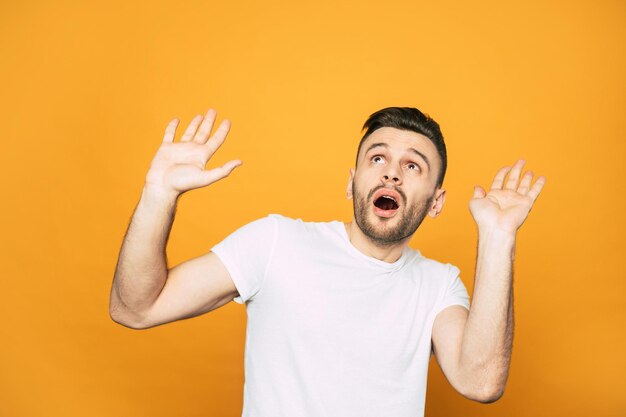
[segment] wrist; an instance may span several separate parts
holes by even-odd
[[[142,200],[151,205],[155,204],[162,205],[164,204],[169,206],[171,205],[175,205],[180,195],[181,194],[173,190],[169,190],[161,186],[155,184],[145,183],[142,192],[141,200]]]
[[[506,230],[495,227],[478,227],[478,235],[479,241],[487,241],[495,245],[504,247],[507,246],[511,246],[515,244],[517,232],[515,231]]]

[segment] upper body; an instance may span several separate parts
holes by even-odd
[[[225,139],[230,124],[224,120],[209,140],[216,114],[213,110],[194,119],[178,144],[173,142],[178,120],[172,120],[146,178],[146,185],[124,241],[111,293],[110,316],[117,322],[139,330],[204,314],[234,300],[247,306],[245,416],[365,415],[406,416],[423,414],[427,366],[431,349],[450,384],[465,397],[482,402],[493,402],[502,396],[509,368],[513,329],[512,268],[516,232],[526,218],[546,179],[540,176],[531,188],[532,171],[520,176],[524,161],[498,170],[489,192],[477,186],[469,203],[479,234],[474,291],[471,303],[455,266],[427,259],[407,244],[425,217],[437,218],[443,208],[446,192],[442,185],[447,163],[445,146],[438,124],[415,108],[387,108],[373,114],[367,121],[347,187],[347,197],[353,200],[354,214],[351,222],[307,223],[274,215],[246,225],[205,254],[168,269],[164,253],[178,197],[188,190],[205,186],[229,175],[242,161],[235,160],[208,171],[203,167]]]
[[[428,367],[431,354],[431,331],[435,316],[445,308],[454,305],[469,309],[469,297],[455,266],[434,261],[407,247],[396,262],[386,262],[366,255],[352,246],[343,222],[304,222],[277,215],[271,215],[246,225],[229,236],[212,249],[226,266],[239,294],[233,301],[246,304],[247,322],[245,356],[244,417],[300,416],[305,417],[364,417],[368,416],[413,417],[423,415]]]

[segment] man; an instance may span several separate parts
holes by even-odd
[[[323,417],[402,417],[423,416],[428,363],[432,351],[451,385],[466,398],[481,402],[493,402],[502,396],[509,369],[513,332],[513,259],[516,234],[546,181],[540,176],[531,187],[533,172],[521,173],[525,161],[498,170],[489,192],[477,186],[469,206],[480,232],[472,307],[456,266],[429,260],[407,244],[426,215],[436,217],[442,209],[446,193],[442,186],[447,162],[445,145],[438,124],[415,108],[385,108],[371,115],[364,127],[366,132],[360,143],[355,168],[351,170],[346,194],[355,202],[352,222],[313,223],[272,215],[245,225],[214,247],[209,253],[168,269],[165,251],[178,197],[187,190],[206,186],[230,174],[242,162],[237,159],[207,171],[205,165],[224,140],[231,124],[225,119],[209,139],[217,114],[213,109],[194,118],[178,143],[174,142],[177,118],[168,125],[163,141],[148,171],[145,186],[122,246],[111,293],[110,315],[114,321],[134,329],[144,329],[209,312],[233,300],[246,305],[248,317],[246,343],[243,416],[258,417],[300,416]]]

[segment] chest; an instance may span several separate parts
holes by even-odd
[[[267,272],[263,292],[255,301],[254,308],[249,310],[250,319],[262,322],[277,343],[284,343],[299,352],[306,351],[310,355],[333,359],[338,367],[358,367],[366,363],[376,368],[392,370],[404,368],[419,349],[430,349],[430,313],[437,302],[438,290],[431,280],[424,276],[418,267],[401,270],[390,270],[378,269],[344,254],[312,250],[292,250],[275,257]]]

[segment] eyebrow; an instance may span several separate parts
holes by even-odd
[[[422,158],[428,167],[429,171],[431,170],[431,166],[429,161],[427,157],[421,152],[416,149],[412,148],[409,148],[410,151],[416,154]],[[379,147],[387,148],[390,146],[386,143],[374,143],[367,149],[365,153],[367,154],[368,152],[374,148]]]

